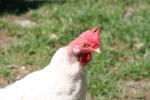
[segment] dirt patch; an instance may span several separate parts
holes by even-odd
[[[94,98],[89,91],[87,91],[86,96],[86,100],[94,100]]]
[[[9,37],[9,33],[4,31],[0,31],[0,49],[5,47],[8,43],[11,43],[9,42],[13,39],[12,38],[10,35]]]
[[[135,8],[133,6],[129,6],[125,8],[124,16],[124,20],[125,18],[127,20],[132,18],[135,12]]]
[[[6,66],[11,69],[11,76],[7,77],[0,77],[0,86],[3,87],[4,87],[16,81],[17,80],[19,80],[24,77],[28,74],[34,71],[35,69],[36,68],[32,65],[21,66],[21,67],[14,65],[8,65],[10,66]]]
[[[122,89],[123,95],[119,100],[150,100],[150,80],[146,79],[148,80],[131,81],[120,81],[119,84],[121,91]]]
[[[3,77],[0,77],[0,88],[3,87],[7,86],[8,84],[12,83],[12,80],[11,79],[7,79]]]
[[[31,27],[36,25],[36,23],[29,19],[23,17],[17,16],[8,16],[7,19],[8,20],[13,23],[17,24],[23,27]]]
[[[19,80],[28,74],[34,71],[35,70],[34,66],[30,65],[25,65],[27,66],[16,67],[12,67],[12,71],[14,76],[14,80]]]

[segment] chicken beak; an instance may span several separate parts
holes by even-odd
[[[99,53],[101,53],[101,50],[98,48],[94,50],[94,52]]]

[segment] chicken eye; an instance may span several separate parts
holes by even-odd
[[[87,44],[83,44],[83,47],[87,48],[89,45]]]

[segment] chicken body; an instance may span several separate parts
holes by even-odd
[[[28,75],[22,79],[18,81],[17,81],[13,84],[6,87],[2,89],[0,89],[0,100],[85,100],[86,96],[86,76],[84,70],[84,65],[86,65],[91,59],[91,53],[94,52],[100,53],[99,46],[99,28],[93,28],[95,29],[88,30],[80,34],[81,35],[69,43],[66,47],[58,49],[52,58],[50,64],[43,69],[39,71],[34,72]]]
[[[6,87],[0,90],[0,100],[85,100],[86,95],[86,76],[84,70],[84,69],[80,64],[75,56],[68,56],[67,51],[67,47],[65,47],[58,50],[57,50],[52,59],[49,65],[43,69],[39,71],[34,72],[28,75],[22,79],[18,81],[17,81],[13,84]]]

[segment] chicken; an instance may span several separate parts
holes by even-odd
[[[91,59],[91,53],[94,52],[100,52],[99,47],[99,33],[100,29],[98,28],[93,28],[95,29],[88,30],[84,32],[78,37],[68,44],[68,46],[58,49],[52,58],[50,64],[41,70],[29,74],[22,79],[4,88],[0,89],[0,100],[85,100],[87,87],[86,82],[86,75],[84,70],[85,66]]]

